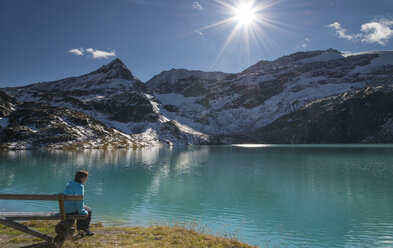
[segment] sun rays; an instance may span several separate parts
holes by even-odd
[[[235,17],[240,25],[245,26],[252,25],[255,20],[256,16],[255,15],[255,10],[252,5],[252,2],[241,2],[236,8],[234,11]]]
[[[221,58],[223,54],[235,40],[239,41],[241,45],[241,50],[244,51],[249,61],[250,58],[250,48],[251,44],[255,45],[260,51],[262,48],[268,48],[271,43],[271,40],[268,34],[264,29],[267,28],[277,28],[278,22],[273,20],[271,16],[268,12],[268,9],[275,4],[279,2],[278,0],[274,1],[240,0],[225,1],[223,0],[214,0],[214,7],[220,10],[226,18],[197,30],[196,32],[200,32],[212,30],[219,32],[228,32],[228,35],[217,56],[217,61]]]

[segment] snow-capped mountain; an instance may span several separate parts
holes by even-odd
[[[214,134],[249,134],[273,122],[283,116],[297,110],[314,101],[323,98],[371,86],[391,85],[393,81],[393,51],[352,54],[344,54],[332,49],[322,51],[300,52],[271,61],[262,61],[240,73],[228,75],[224,78],[197,78],[193,72],[189,72],[188,80],[183,70],[179,72],[182,76],[180,80],[161,80],[157,82],[155,77],[146,83],[150,90],[162,104],[162,113],[169,118],[177,120],[205,133]],[[188,88],[195,84],[199,94],[190,95],[177,89],[179,85],[187,84],[184,82],[188,82]],[[176,74],[172,70],[170,74]],[[171,91],[167,89],[175,89]]]
[[[73,77],[51,82],[47,82],[39,83],[17,88],[8,88],[4,90],[9,94],[12,95],[22,102],[38,102],[47,104],[53,106],[65,107],[74,111],[82,112],[101,122],[108,127],[113,128],[125,134],[131,134],[135,137],[145,140],[148,144],[169,143],[173,142],[180,144],[205,144],[209,142],[209,136],[185,126],[174,120],[168,119],[160,113],[157,101],[153,95],[149,94],[146,85],[134,76],[127,68],[119,58],[115,60],[93,72],[79,77]]]
[[[393,51],[368,52],[353,54],[341,53],[332,49],[307,52],[300,52],[285,56],[273,61],[261,61],[241,72],[232,74],[217,72],[190,71],[183,69],[174,69],[157,74],[145,84],[135,77],[119,59],[117,59],[95,71],[79,77],[68,78],[52,82],[39,83],[17,88],[8,88],[3,90],[21,102],[38,102],[81,112],[124,134],[143,140],[148,144],[166,143],[183,144],[200,144],[246,142],[284,142],[288,143],[311,142],[307,139],[295,138],[282,140],[275,132],[288,125],[286,136],[290,136],[294,130],[291,125],[300,125],[290,121],[289,115],[304,115],[304,122],[312,121],[313,115],[306,114],[310,106],[320,106],[311,108],[329,112],[316,103],[326,101],[330,104],[321,105],[332,109],[341,106],[351,107],[350,102],[355,103],[356,96],[347,101],[347,105],[340,105],[331,99],[339,99],[334,97],[357,94],[364,91],[369,87],[376,90],[382,87],[387,93],[393,84]],[[369,133],[362,139],[336,139],[336,142],[387,142],[370,138],[373,134]],[[329,142],[333,140],[320,137],[312,143]],[[377,107],[392,104],[383,98],[384,103],[373,104]],[[390,122],[375,121],[379,125],[389,125]],[[343,125],[354,125],[354,122],[339,122]],[[314,124],[313,129],[327,128]],[[380,114],[386,117],[391,113],[386,111]],[[347,115],[355,115],[350,110]],[[301,137],[300,133],[292,137]],[[329,118],[326,113],[322,118]]]

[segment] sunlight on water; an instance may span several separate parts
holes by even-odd
[[[386,145],[280,145],[249,144],[226,146],[156,147],[140,150],[92,151],[75,152],[43,151],[27,152],[21,151],[0,153],[0,193],[37,193],[52,194],[61,192],[65,184],[72,179],[76,170],[85,169],[90,172],[89,180],[85,187],[86,203],[94,209],[94,220],[110,225],[128,225],[175,224],[182,223],[190,225],[196,222],[200,226],[207,227],[210,233],[234,236],[243,241],[263,247],[268,245],[272,247],[390,247],[393,243],[393,147]],[[25,201],[0,201],[0,211],[55,211],[58,207],[55,202]]]
[[[273,145],[267,144],[234,144],[233,146],[248,148],[256,148],[265,147],[269,147]]]

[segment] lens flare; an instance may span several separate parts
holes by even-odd
[[[241,42],[242,46],[240,50],[245,52],[248,59],[250,59],[250,47],[251,43],[255,44],[258,49],[261,50],[261,44],[269,52],[269,44],[273,43],[268,33],[264,28],[269,28],[280,29],[276,26],[282,24],[272,18],[272,13],[268,11],[270,7],[281,1],[282,0],[214,0],[213,2],[216,6],[227,18],[222,19],[217,22],[194,31],[194,33],[201,33],[210,30],[228,32],[228,36],[226,40],[218,54],[217,61],[220,59],[226,49],[236,40]],[[238,45],[235,49],[239,49]]]
[[[252,3],[248,3],[242,2],[235,10],[235,17],[238,21],[238,23],[242,25],[247,26],[253,23],[254,20],[255,22],[255,10],[251,4]]]

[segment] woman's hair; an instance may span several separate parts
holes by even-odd
[[[86,177],[88,176],[88,172],[83,170],[80,170],[76,172],[74,180],[77,182],[81,183],[81,179]]]

